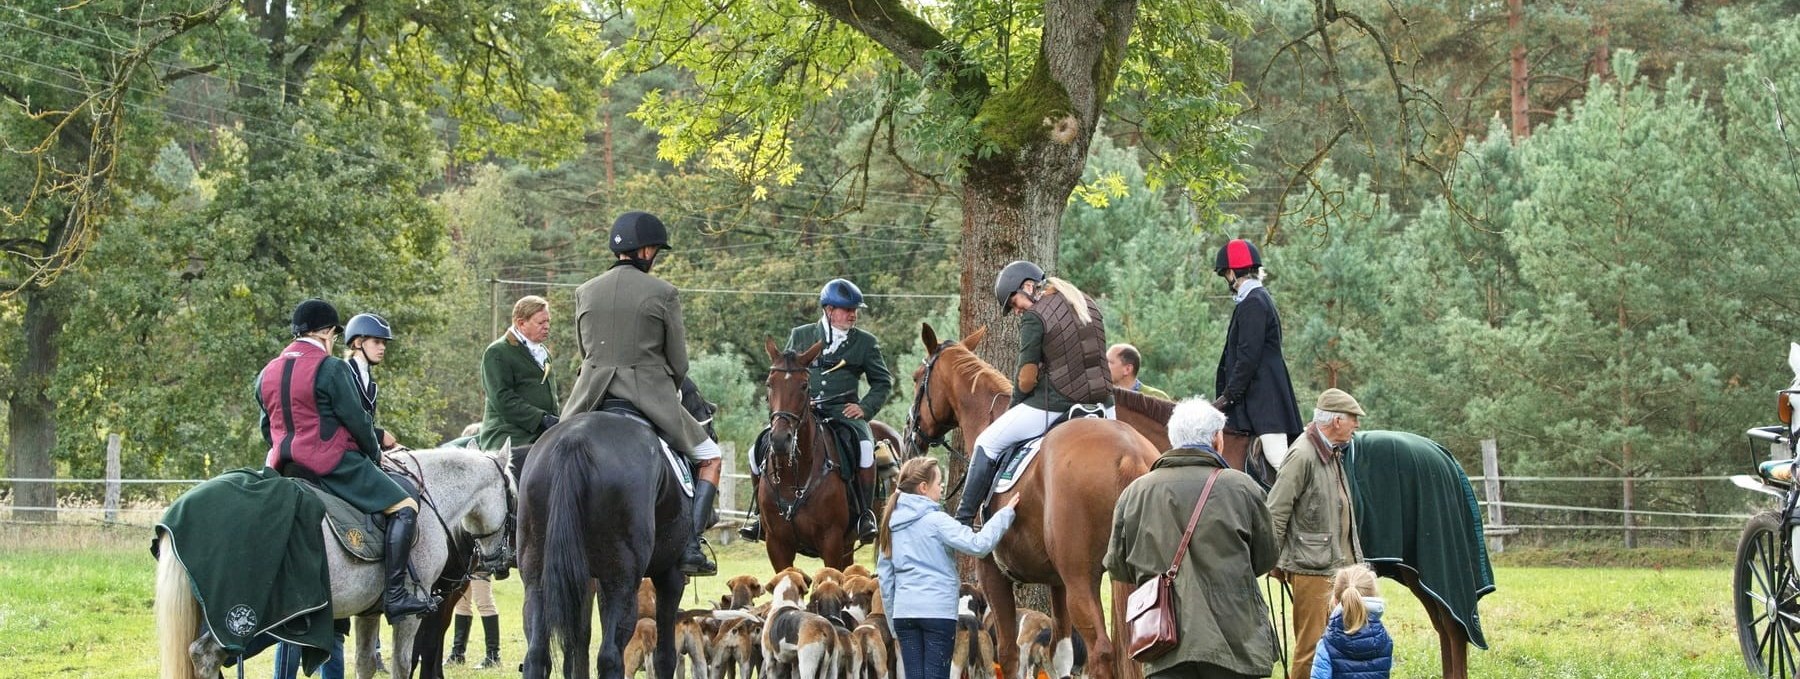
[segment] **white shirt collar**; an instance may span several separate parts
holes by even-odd
[[[296,340],[309,343],[317,347],[322,350],[327,350],[323,342],[313,337],[300,337]]]
[[[1263,287],[1261,279],[1252,277],[1247,277],[1239,280],[1237,290],[1234,294],[1234,303],[1240,303],[1255,289]]]
[[[822,353],[829,354],[835,352],[847,339],[849,330],[840,330],[832,326],[826,316],[822,315],[820,323],[826,340],[826,346]]]
[[[514,326],[509,326],[509,330],[528,350],[539,367],[543,368],[547,360],[548,356],[547,348],[540,344],[532,341],[527,338]]]
[[[358,354],[354,354],[347,360],[352,364],[353,372],[356,376],[360,387],[366,388],[372,379],[370,365],[362,355]]]

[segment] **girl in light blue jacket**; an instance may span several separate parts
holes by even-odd
[[[925,456],[907,461],[898,474],[897,491],[890,496],[880,528],[877,573],[886,609],[900,647],[906,679],[947,679],[958,613],[960,584],[952,549],[980,558],[990,554],[1014,519],[1017,496],[989,519],[978,534],[950,517],[940,506],[943,491],[942,476],[937,460]]]

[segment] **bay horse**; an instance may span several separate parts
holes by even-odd
[[[412,567],[420,582],[436,581],[450,556],[450,537],[446,528],[456,526],[473,536],[478,563],[502,579],[510,567],[515,483],[506,468],[505,454],[455,448],[389,453],[385,463],[398,467],[414,478],[423,497],[412,556]],[[160,672],[162,679],[215,678],[225,659],[225,651],[210,634],[203,634],[202,611],[192,592],[192,583],[166,531],[159,531],[154,612],[161,655]],[[360,561],[341,548],[329,525],[321,525],[331,583],[331,608],[337,618],[356,617],[356,671],[361,679],[375,675],[374,644],[381,613],[381,598],[386,582],[383,563]],[[415,635],[422,619],[413,615],[390,625],[389,676],[409,676]]]
[[[1444,603],[1430,593],[1421,581],[1418,569],[1398,563],[1376,569],[1381,576],[1393,578],[1408,588],[1425,610],[1438,636],[1442,678],[1447,679],[1466,679],[1469,635],[1463,624]],[[1175,406],[1174,402],[1115,387],[1113,391],[1118,420],[1130,424],[1161,449],[1169,449],[1167,422]],[[1358,531],[1371,538],[1379,538],[1399,532],[1414,529],[1401,525],[1388,525],[1372,522],[1365,524],[1359,520]],[[1243,453],[1234,458],[1228,456],[1227,461],[1234,469],[1244,470]],[[1412,454],[1411,451],[1402,450],[1391,454]],[[1361,495],[1358,488],[1352,486],[1353,495]],[[1420,495],[1415,491],[1407,496]]]
[[[850,487],[836,469],[840,462],[833,458],[832,433],[815,413],[808,395],[808,367],[824,348],[819,342],[803,351],[779,351],[773,340],[765,337],[765,349],[772,362],[766,381],[770,417],[763,468],[756,491],[759,512],[764,525],[765,549],[773,571],[779,572],[793,565],[796,553],[819,557],[829,567],[842,569],[854,562],[855,522],[849,509]]]
[[[1161,452],[1130,426],[1111,419],[1078,419],[1058,425],[1044,437],[1037,460],[1023,471],[1012,490],[994,495],[990,502],[1003,505],[1013,495],[1022,495],[1013,524],[991,555],[980,562],[979,579],[997,626],[996,647],[1003,677],[1019,677],[1018,618],[1012,583],[1046,584],[1051,588],[1054,648],[1051,679],[1066,679],[1073,666],[1072,628],[1080,633],[1090,652],[1087,674],[1098,679],[1138,676],[1141,668],[1111,642],[1123,629],[1121,625],[1108,632],[1100,596],[1102,563],[1110,535],[1114,505],[1127,484],[1149,471]],[[972,352],[987,335],[984,327],[961,341],[939,341],[930,325],[924,323],[920,337],[929,354],[914,374],[915,396],[908,423],[908,455],[923,454],[926,443],[941,443],[949,430],[960,427],[964,439],[975,437],[1009,407],[1012,384],[1000,373]],[[1114,622],[1123,621],[1122,609],[1133,585],[1113,583]]]
[[[596,580],[603,635],[596,674],[605,679],[624,677],[623,653],[637,621],[637,592],[642,578],[649,577],[656,591],[656,619],[659,629],[673,630],[687,578],[679,570],[680,557],[691,535],[693,502],[687,498],[652,426],[635,416],[609,411],[593,411],[562,420],[534,444],[522,471],[520,520],[520,571],[525,583],[524,619],[528,646],[522,674],[528,679],[546,679],[551,669],[550,649],[553,639],[562,641],[563,677],[587,678],[593,595],[588,580]],[[673,678],[676,664],[675,637],[660,634],[654,656],[656,677]]]

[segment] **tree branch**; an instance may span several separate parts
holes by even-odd
[[[193,67],[186,67],[167,73],[160,78],[161,84],[168,85],[188,77],[210,73],[221,67],[221,63],[216,62],[208,65]]]
[[[960,99],[977,104],[986,97],[990,87],[986,73],[977,62],[966,57],[958,44],[949,40],[936,28],[909,10],[897,0],[805,0],[810,4],[865,35],[886,49],[911,70],[922,76],[949,76],[951,93]]]
[[[341,37],[345,28],[365,11],[361,0],[346,5],[328,27],[317,36],[303,45],[289,67],[291,74],[298,80],[303,80],[333,43]]]

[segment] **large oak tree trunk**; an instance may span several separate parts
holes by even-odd
[[[9,460],[10,476],[22,478],[50,479],[55,476],[53,453],[57,442],[56,405],[46,394],[57,364],[58,352],[57,342],[64,320],[64,310],[52,298],[55,293],[49,290],[29,290],[21,293],[27,297],[23,323],[23,361],[16,366],[8,396]],[[20,482],[16,486],[14,507],[47,509],[15,509],[13,519],[23,521],[54,521],[57,502],[53,484],[48,482]]]

